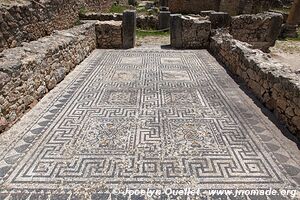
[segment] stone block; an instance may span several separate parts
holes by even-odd
[[[223,28],[230,27],[231,21],[231,17],[228,13],[222,12],[212,12],[209,14],[209,18],[211,22],[212,29]]]
[[[182,46],[183,48],[200,49],[207,48],[209,44],[209,40],[211,29],[211,22],[207,20],[199,20],[198,18],[190,17],[183,17],[182,24]]]
[[[202,11],[207,10],[213,10],[218,11],[219,9],[220,0],[188,0],[190,1],[182,0],[172,0],[171,2],[170,0],[168,5],[172,13],[191,14],[198,14]]]
[[[168,0],[159,0],[159,4],[161,7],[165,7],[168,6]]]
[[[120,21],[99,21],[95,26],[97,42],[97,46],[98,48],[111,49],[119,49],[123,47],[122,36],[122,22]]]
[[[81,20],[91,20],[108,21],[112,20],[117,21],[122,21],[122,16],[123,18],[122,14],[118,13],[109,13],[93,12],[90,12],[86,13],[80,13],[79,17],[80,17]]]
[[[178,14],[171,14],[170,19],[170,28],[171,46],[174,48],[182,48],[182,15]]]
[[[9,82],[11,79],[9,75],[0,71],[0,92],[1,90],[7,82]]]
[[[289,37],[292,38],[297,38],[298,36],[297,30],[298,26],[297,25],[283,24],[281,28],[281,30],[280,37],[283,38]]]
[[[198,14],[202,11],[208,10],[221,11],[229,13],[231,15],[245,14],[248,13],[248,14],[257,13],[269,10],[270,6],[270,4],[269,4],[271,0],[235,0],[170,0],[168,4],[172,13],[192,14]]]
[[[171,15],[170,11],[160,11],[159,14],[159,28],[160,30],[169,28],[170,26],[170,13]]]
[[[136,30],[136,11],[132,10],[128,10],[123,13],[123,19],[122,32],[123,48],[128,49],[128,48],[132,48],[135,46]]]
[[[216,12],[212,10],[205,10],[207,11],[202,11],[200,12],[200,16],[205,17],[209,17],[212,12]]]
[[[239,40],[251,44],[255,48],[259,49],[263,51],[268,52],[269,47],[274,46],[277,39],[280,34],[281,28],[283,21],[282,15],[277,13],[266,12],[254,15],[241,15],[233,17],[230,29],[230,33],[234,38]]]
[[[128,0],[128,4],[133,6],[137,5],[137,0]]]
[[[136,22],[137,24],[137,28],[144,29],[158,29],[159,27],[159,21],[157,16],[150,15],[150,16],[138,15],[140,16],[137,16]]]

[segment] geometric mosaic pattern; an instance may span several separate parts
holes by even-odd
[[[237,85],[206,50],[191,51],[182,51],[155,49],[134,49],[132,50],[97,50],[62,83],[60,88],[53,91],[39,103],[40,109],[36,108],[26,116],[31,120],[22,119],[17,128],[0,137],[0,199],[99,199],[116,198],[100,191],[118,188],[200,188],[204,191],[211,188],[228,189],[284,188],[289,189],[299,188],[299,164],[275,141],[269,142],[273,132],[278,130],[253,109],[254,105],[240,90]],[[214,196],[213,198],[230,199],[229,196]],[[14,138],[4,139],[8,134],[14,134]],[[38,112],[38,115],[30,116],[33,112]],[[280,153],[273,153],[279,149]],[[280,195],[279,199],[286,198]]]

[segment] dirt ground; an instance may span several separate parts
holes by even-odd
[[[168,35],[166,36],[149,36],[141,37],[137,37],[136,46],[153,45],[169,45],[170,43],[170,36]]]
[[[273,58],[279,61],[288,65],[294,70],[300,71],[300,41],[290,41],[292,40],[282,41],[278,40],[273,48],[271,48],[271,53],[270,53]]]

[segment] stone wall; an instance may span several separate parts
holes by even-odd
[[[50,0],[38,1],[30,1],[26,0],[21,3],[15,3],[19,1],[10,1],[14,4],[8,4],[0,3],[0,52],[7,48],[12,48],[21,45],[22,42],[26,42],[36,40],[41,37],[49,35],[55,30],[67,29],[75,25],[78,20],[78,14],[82,9],[86,11],[91,10],[98,11],[105,8],[102,5],[104,1],[106,6],[110,6],[113,1],[93,0]]]
[[[74,25],[77,20],[77,9],[75,0],[66,0],[62,3],[58,0],[53,1],[49,1],[42,5],[30,2],[26,4],[15,5],[8,7],[0,7],[0,52],[6,48],[12,48],[20,45],[22,42],[35,40],[41,37],[51,34],[53,30],[58,29],[64,29],[69,28]]]
[[[224,12],[208,11],[202,11],[200,14],[200,16],[205,17],[209,17],[209,21],[211,21],[211,25],[212,29],[225,28],[230,27],[231,23],[231,17],[228,13]]]
[[[122,21],[123,16],[122,14],[112,13],[105,13],[93,12],[90,12],[86,13],[80,14],[80,19],[87,20],[91,20],[108,21],[112,20],[117,21]],[[149,15],[151,16],[145,15],[147,16],[141,15],[140,15],[136,17],[137,23],[137,28],[144,29],[158,29],[159,23],[158,18],[157,16]]]
[[[171,15],[170,32],[171,30],[171,46],[175,48],[186,49],[200,49],[207,48],[209,45],[209,40],[211,29],[211,22],[205,18],[198,17],[184,16],[176,14],[177,15]]]
[[[114,2],[116,2],[113,0],[78,0],[82,2],[81,5],[81,7],[85,8],[86,11],[98,12],[99,11],[104,11],[104,12],[109,10]],[[121,2],[127,1],[125,0],[118,0]]]
[[[209,44],[209,40],[211,28],[211,22],[207,20],[203,19],[188,17],[183,17],[182,24],[182,48],[186,49],[190,48],[191,49],[198,49],[207,48]]]
[[[18,47],[4,50],[0,55],[0,133],[19,118],[50,90],[56,86],[72,69],[88,56],[91,51],[96,48],[96,43],[95,24],[90,22],[64,31],[56,31],[51,35],[29,43],[25,43],[22,47]]]
[[[89,12],[85,13],[81,13],[80,15],[80,19],[83,20],[90,20],[107,21],[113,20],[116,21],[122,21],[123,15],[118,13],[109,13],[93,12]]]
[[[257,48],[262,50],[268,53],[269,47],[274,46],[277,39],[281,31],[281,27],[283,23],[283,18],[281,14],[275,13],[266,12],[254,15],[241,15],[233,17],[232,19],[230,31],[231,35],[236,39],[246,42],[254,46],[252,48]]]
[[[171,23],[171,46],[178,48],[204,48],[208,42],[209,34],[211,29],[229,29],[231,35],[236,39],[252,45],[251,47],[255,49],[259,49],[265,52],[268,52],[270,47],[274,46],[276,41],[281,33],[283,21],[283,16],[278,13],[268,12],[250,15],[250,14],[241,15],[232,17],[226,13],[222,12],[208,11],[201,11],[200,15],[189,15],[183,16],[179,14],[174,14],[171,16],[177,16],[177,22],[174,24]],[[210,23],[210,26],[208,26],[204,19]],[[206,41],[201,45],[201,40]],[[172,32],[179,32],[175,34],[172,34]]]
[[[268,55],[259,50],[251,49],[247,43],[244,43],[234,39],[230,34],[218,33],[211,38],[210,47],[211,53],[232,73],[244,81],[262,103],[269,109],[274,112],[278,119],[285,123],[289,130],[293,133],[300,139],[300,79],[298,74],[282,64],[270,59]]]
[[[109,48],[119,49],[123,47],[122,36],[122,21],[98,21],[95,26],[97,41],[97,47],[100,48],[106,49]]]
[[[213,10],[218,11],[219,9],[220,4],[220,0],[188,0],[190,1],[182,0],[169,0],[168,3],[169,8],[172,13],[191,14],[199,14],[201,11],[206,10]]]
[[[137,28],[148,30],[146,29],[152,29],[157,30],[159,27],[159,21],[157,16],[152,16],[154,15],[149,16],[139,15],[141,16],[137,16]]]
[[[264,10],[268,10],[272,1],[273,0],[187,0],[169,0],[168,4],[171,12],[173,13],[194,14],[198,14],[202,11],[208,10],[221,11],[226,12],[232,15],[244,14],[247,13],[251,14],[252,13],[256,13],[260,12]]]
[[[273,0],[221,0],[220,5],[220,11],[223,11],[229,13],[230,15],[249,14],[254,14],[269,10]]]

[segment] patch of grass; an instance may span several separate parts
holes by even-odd
[[[137,29],[136,36],[137,34],[137,37],[141,38],[149,36],[166,36],[170,35],[170,32],[168,31],[161,31],[149,30],[145,30]]]
[[[109,11],[111,13],[123,13],[127,8],[121,5],[112,5]]]
[[[287,40],[291,41],[295,41],[300,42],[300,37],[299,36],[296,38],[288,38]]]
[[[83,24],[79,18],[75,23],[74,26],[78,26]]]
[[[81,15],[83,15],[87,13],[87,9],[85,7],[81,7],[83,8],[80,8],[79,13]]]
[[[300,26],[297,31],[298,35],[298,37],[296,38],[288,38],[288,40],[295,41],[300,41]]]
[[[156,8],[148,10],[147,9],[147,14],[150,15],[158,15],[159,11],[159,8],[156,7]]]
[[[271,11],[275,11],[284,13],[288,14],[290,10],[290,8],[284,7],[282,8],[275,8],[271,9]]]
[[[147,10],[145,7],[137,7],[136,10],[138,14],[142,15],[146,15],[150,16],[151,15],[158,15],[159,11],[159,9],[157,8]]]
[[[282,41],[295,41],[300,42],[300,26],[297,30],[298,36],[297,38],[286,38],[280,40]]]
[[[137,7],[136,9],[137,13],[142,14],[146,13],[147,11],[148,10],[144,7]]]

